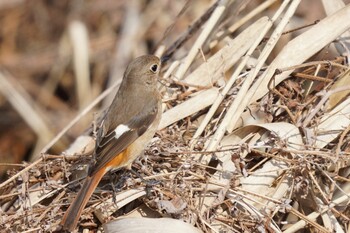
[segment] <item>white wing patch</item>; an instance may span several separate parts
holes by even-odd
[[[118,125],[114,131],[115,133],[115,138],[118,139],[121,135],[130,130],[131,129],[127,126],[122,124],[120,125]]]

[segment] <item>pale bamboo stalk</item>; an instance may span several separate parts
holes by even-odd
[[[269,0],[265,1],[257,7],[251,11],[246,15],[240,19],[228,29],[229,33],[233,33],[234,32],[244,24],[251,19],[262,12],[267,8],[277,1],[278,0]]]
[[[256,25],[260,25],[258,29],[255,29],[256,34],[254,38],[258,37],[259,39],[255,41],[248,51],[246,55],[238,66],[235,70],[231,77],[228,81],[224,88],[218,96],[198,128],[195,133],[192,140],[191,139],[191,144],[193,144],[198,137],[202,134],[205,128],[209,122],[219,106],[224,99],[226,95],[239,76],[246,64],[251,55],[254,51],[260,42],[260,40],[264,37],[266,33],[272,25],[270,21],[269,23],[267,16],[259,20],[256,24]]]
[[[32,106],[35,106],[35,103],[29,95],[16,80],[9,75],[8,74],[0,73],[0,91],[6,98],[10,102],[13,107],[21,116],[24,120],[36,134],[38,138],[38,141],[45,142],[49,140],[54,137],[54,133],[47,124],[42,116],[42,111],[33,108]],[[36,158],[35,155],[31,160]],[[35,107],[38,108],[38,106]]]
[[[319,212],[314,212],[306,216],[307,217],[307,221],[306,219],[303,219],[294,224],[283,232],[284,233],[293,233],[298,231],[299,230],[304,228],[308,223],[308,221],[314,221],[324,212],[329,211],[328,207],[327,209],[326,207],[325,209]],[[335,206],[339,205],[343,203],[346,204],[349,200],[349,195],[344,195],[332,201],[330,205]],[[298,217],[300,217],[299,215]]]
[[[219,126],[214,135],[207,148],[207,150],[214,150],[217,146],[221,140],[225,133],[228,127],[230,122],[234,116],[241,116],[241,111],[238,115],[237,111],[240,106],[244,107],[242,111],[245,109],[247,100],[247,93],[251,85],[257,74],[265,62],[267,57],[273,48],[279,37],[283,28],[287,24],[289,19],[293,15],[294,11],[293,11],[300,1],[293,1],[289,9],[285,15],[283,19],[276,29],[259,57],[257,66],[253,69],[245,80],[237,95],[235,99],[228,110],[225,117]],[[257,40],[256,47],[260,42],[261,40],[272,26],[273,22],[275,22],[282,13],[287,6],[290,1],[284,1],[278,10],[271,19],[270,23],[266,25],[263,31]],[[252,49],[256,49],[253,46]]]
[[[219,93],[218,88],[210,88],[212,89],[205,90],[199,93],[195,96],[191,98],[171,109],[163,113],[158,129],[160,130],[177,121],[193,114],[212,104],[217,97]]]
[[[189,67],[192,63],[201,48],[220,19],[227,8],[227,6],[233,1],[231,0],[221,0],[217,7],[212,14],[209,19],[206,26],[205,27],[195,42],[184,61],[183,62],[180,66],[175,75],[175,77],[181,80],[184,76]]]
[[[350,28],[350,23],[349,19],[350,11],[350,5],[347,5],[342,9],[322,20],[307,31],[295,38],[287,44],[269,66],[267,70],[259,77],[263,80],[253,84],[253,89],[255,92],[251,102],[260,98],[268,92],[268,84],[272,76],[275,76],[274,83],[276,85],[286,79],[294,69],[286,68],[288,67],[299,68],[304,66],[300,64],[312,56],[324,47],[333,41]],[[281,69],[283,73],[275,75],[276,69]],[[337,24],[337,28],[333,26]],[[323,61],[319,61],[316,65]]]
[[[262,12],[267,8],[277,1],[278,0],[267,0],[258,6],[247,14],[241,18],[230,27],[229,27],[227,31],[219,33],[223,35],[219,35],[217,39],[210,43],[210,47],[212,48],[213,47],[221,40],[230,34],[231,34],[234,32],[243,25],[254,17],[261,13]]]
[[[251,85],[257,74],[260,69],[264,63],[266,58],[269,53],[267,47],[271,47],[271,51],[275,44],[270,40],[274,39],[280,35],[280,28],[283,26],[277,26],[277,27],[266,46],[262,52],[258,61],[257,66],[253,69],[244,82],[239,92],[238,93],[236,98],[231,105],[227,112],[225,117],[219,126],[209,144],[205,150],[210,151],[215,150],[222,139],[225,133],[231,119],[234,114],[232,109],[237,108],[239,104],[245,100],[247,91]],[[257,43],[253,44],[257,46],[262,38],[268,31],[272,25],[274,21],[276,21],[281,14],[288,5],[290,1],[284,1],[280,7],[274,15],[269,23],[265,27],[262,34],[257,38]],[[291,17],[290,13],[295,12],[290,8],[296,8],[292,6],[294,2],[297,6],[300,1],[293,1],[285,15],[285,19]],[[209,198],[205,198],[203,203],[206,203],[206,206],[212,206],[214,201]],[[219,163],[218,169],[222,168],[222,165]],[[254,51],[254,45],[253,47],[249,51]],[[211,158],[207,157],[205,163]],[[283,24],[283,20],[282,20],[280,24]],[[216,176],[214,174],[213,178]],[[269,44],[272,43],[272,45]]]
[[[259,57],[256,67],[252,70],[251,77],[246,78],[254,80],[258,73],[265,63],[266,60],[275,46],[283,31],[290,20],[293,16],[301,0],[295,0],[290,2],[291,3],[288,9],[283,17],[281,21],[276,28],[271,36]],[[228,132],[232,132],[236,124],[244,110],[249,104],[256,90],[252,88],[249,89],[251,82],[248,87],[242,90],[242,94],[241,102],[238,97],[236,102],[235,106],[231,106],[227,114],[228,123],[225,128]],[[258,85],[263,79],[259,78],[256,83],[253,87],[259,88],[260,85]],[[275,22],[278,19],[279,15],[274,15],[271,21]]]
[[[163,78],[165,79],[169,78],[172,73],[179,65],[180,64],[179,61],[174,61],[170,66],[166,72],[164,73]]]
[[[126,6],[124,16],[122,22],[123,22],[121,31],[118,35],[118,38],[111,64],[110,66],[109,75],[107,86],[108,87],[114,86],[115,83],[121,83],[123,77],[123,73],[131,58],[136,48],[140,46],[137,40],[138,34],[142,27],[141,22],[141,2],[137,0],[130,0]],[[105,97],[107,98],[103,100],[103,108],[107,108],[113,100],[114,95]]]
[[[343,0],[321,0],[322,3],[324,7],[324,9],[327,15],[330,15],[341,9],[345,7],[345,4]]]
[[[89,44],[88,33],[86,27],[82,22],[78,21],[74,21],[70,23],[68,29],[69,35],[72,46],[73,52],[73,63],[75,75],[76,83],[76,89],[78,98],[79,108],[80,110],[84,108],[91,100],[92,96],[90,95],[91,91],[90,75],[89,64]]]
[[[268,17],[264,17],[258,20],[248,27],[233,39],[228,38],[225,42],[227,44],[223,47],[195,70],[185,78],[186,83],[203,86],[211,86],[215,83],[235,64],[244,56],[256,40],[257,35],[257,31],[261,31],[261,28],[265,25],[265,21],[269,21]]]
[[[345,2],[344,4],[343,0],[321,0],[322,3],[327,16],[332,14],[341,9],[345,7]],[[345,46],[340,44],[341,43],[335,43],[334,45],[341,56],[342,54],[343,56],[345,53],[349,60],[349,52],[345,47],[349,48],[350,44],[350,39],[349,41],[350,36],[350,32],[349,31],[345,31],[340,37],[339,35],[338,41],[345,44]]]

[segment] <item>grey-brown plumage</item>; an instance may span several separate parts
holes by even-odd
[[[160,95],[157,89],[157,81],[160,68],[160,59],[152,55],[144,55],[133,60],[128,66],[124,74],[123,80],[119,89],[100,126],[97,134],[96,143],[94,154],[94,160],[89,169],[88,175],[81,189],[65,214],[61,223],[65,230],[74,231],[82,211],[94,190],[105,173],[111,169],[118,169],[128,166],[137,158],[154,135],[159,124],[161,115],[161,100]]]
[[[157,89],[157,79],[160,66],[160,61],[158,57],[150,55],[144,55],[133,60],[128,66],[124,74],[123,80],[118,92],[106,114],[101,126],[98,131],[95,152],[96,165],[88,169],[91,175],[101,168],[107,162],[119,152],[119,153],[140,136],[148,129],[152,122],[159,124],[161,111],[161,100],[160,95]],[[111,140],[115,135],[114,130],[120,125],[124,125],[129,126],[130,130],[119,138],[119,140]],[[151,66],[156,65],[159,67],[153,72]],[[139,155],[134,155],[133,160]],[[143,144],[142,148],[146,147]],[[153,135],[155,134],[152,129]]]

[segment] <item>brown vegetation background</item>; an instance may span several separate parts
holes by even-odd
[[[274,232],[277,228],[293,232],[305,227],[305,232],[325,232],[336,229],[349,230],[349,211],[343,201],[343,206],[329,210],[337,221],[328,224],[323,215],[313,218],[309,215],[332,204],[333,192],[340,184],[349,183],[348,165],[347,160],[338,157],[349,156],[349,129],[342,128],[331,141],[327,139],[321,148],[305,143],[327,131],[317,129],[324,116],[348,98],[348,92],[320,108],[318,104],[329,99],[325,92],[347,85],[349,50],[348,42],[343,43],[343,52],[328,43],[300,63],[276,68],[278,73],[293,70],[288,79],[284,79],[275,87],[272,80],[268,85],[272,86],[256,105],[247,107],[242,122],[251,110],[252,119],[262,118],[258,123],[250,124],[245,122],[235,127],[247,133],[233,148],[215,147],[215,153],[230,151],[229,159],[235,166],[234,177],[224,184],[217,184],[220,189],[208,187],[216,173],[222,169],[222,162],[213,155],[204,166],[202,158],[214,151],[205,152],[210,138],[217,133],[228,109],[245,81],[244,76],[238,78],[200,135],[197,145],[192,143],[195,133],[214,100],[211,96],[222,90],[246,53],[241,56],[239,61],[221,73],[214,83],[210,83],[211,76],[204,82],[193,81],[191,74],[220,71],[203,68],[202,64],[217,64],[219,60],[215,55],[231,41],[264,16],[272,17],[285,1],[266,1],[153,0],[100,0],[72,1],[26,0],[0,1],[0,182],[6,181],[33,162],[38,161],[29,174],[14,178],[9,187],[0,187],[1,204],[0,227],[19,223],[28,224],[20,230],[58,230],[59,216],[75,192],[75,186],[41,201],[32,209],[24,204],[28,186],[47,185],[54,179],[62,190],[67,188],[66,183],[70,169],[86,159],[77,156],[66,160],[62,154],[79,136],[91,134],[94,124],[113,98],[116,88],[110,89],[110,93],[88,111],[79,117],[76,124],[69,126],[73,119],[80,114],[104,91],[119,82],[129,61],[143,54],[170,55],[170,60],[162,69],[162,75],[166,74],[163,87],[165,112],[193,98],[203,90],[209,92],[199,101],[192,101],[200,107],[190,114],[177,116],[170,111],[147,153],[150,157],[135,166],[152,178],[177,172],[175,177],[164,179],[165,184],[157,189],[146,201],[139,199],[137,204],[144,203],[161,217],[179,218],[206,232],[216,232],[220,230],[236,232],[247,232],[258,231],[261,226],[268,232]],[[263,74],[281,53],[288,43],[314,26],[327,16],[321,0],[302,1],[259,71],[259,75]],[[243,188],[237,178],[247,178],[273,159],[289,165],[271,169],[281,171],[268,188],[280,186],[289,170],[294,182],[292,192],[282,198],[272,197]],[[188,69],[178,78],[176,68],[183,63],[204,29],[208,20],[219,3],[226,6],[225,12],[196,54]],[[283,122],[295,126],[303,140],[303,149],[293,150],[287,146],[276,126],[271,127],[259,124]],[[279,18],[260,42],[242,73],[252,71],[273,32],[283,20]],[[241,197],[259,204],[261,200],[274,202],[279,208],[274,214],[267,213],[255,206],[260,211],[248,211],[249,202],[239,202]],[[80,226],[96,231],[101,219],[90,208]],[[197,210],[207,202],[196,199],[203,190],[218,196],[205,211]],[[257,149],[247,142],[260,134],[257,144],[268,141],[263,148]],[[241,195],[232,205],[226,192],[233,190]],[[266,2],[268,6],[245,21],[245,17]],[[69,129],[53,145],[49,144],[67,125]],[[226,138],[236,142],[236,134],[229,130],[225,130]],[[111,201],[111,191],[101,191],[103,199]],[[45,163],[41,153],[45,147],[46,154],[52,163]],[[43,214],[38,213],[54,200],[55,204]],[[242,20],[244,23],[231,32],[229,27]],[[293,231],[291,225],[301,219],[305,222],[302,227],[294,225]],[[116,218],[129,211],[124,209],[112,216]],[[39,220],[27,220],[28,211]],[[344,82],[335,84],[339,77],[346,77]],[[307,125],[302,122],[310,116],[314,116]],[[194,162],[192,151],[200,153]],[[293,59],[293,51],[283,60]],[[189,176],[195,180],[189,184],[185,181]],[[290,204],[291,199],[305,208]],[[290,217],[290,225],[283,226]],[[186,108],[177,108],[179,113]],[[212,57],[218,60],[210,63]]]

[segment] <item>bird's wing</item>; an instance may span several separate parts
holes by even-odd
[[[159,110],[157,105],[147,111],[142,111],[137,115],[133,117],[127,122],[124,124],[120,124],[116,127],[109,130],[103,135],[101,135],[97,140],[97,144],[95,150],[95,163],[90,167],[89,172],[90,176],[94,174],[102,168],[117,156],[122,156],[121,152],[122,152],[148,129],[155,119]]]

